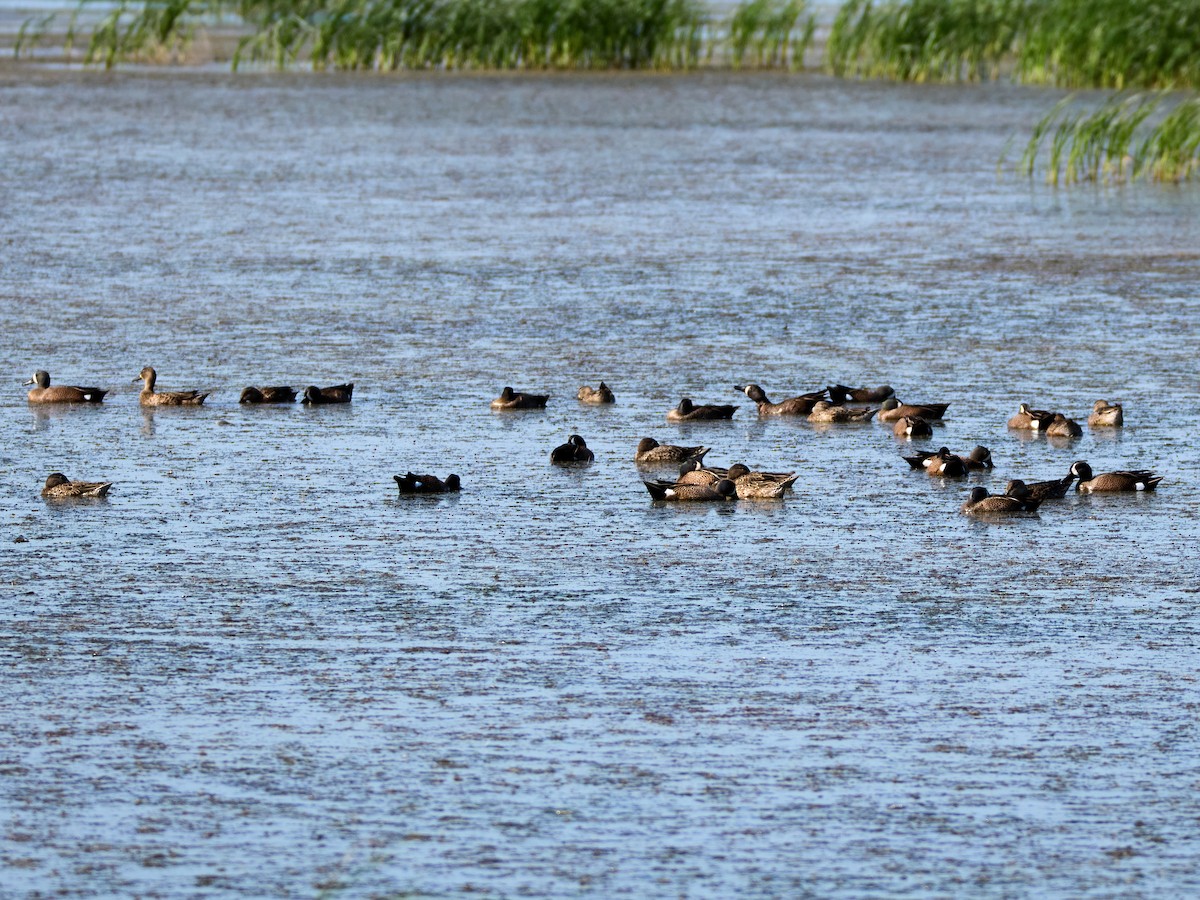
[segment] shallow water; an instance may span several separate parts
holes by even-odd
[[[11,896],[395,895],[970,896],[1181,896],[1197,892],[1197,574],[1195,294],[1200,278],[1200,192],[1147,185],[1055,191],[995,169],[1007,139],[1024,135],[1057,95],[1029,89],[884,86],[784,76],[244,77],[191,73],[107,74],[0,71],[0,261],[2,521],[0,883]],[[726,404],[747,380],[779,398],[835,382],[895,385],[903,399],[952,402],[931,447],[989,445],[998,469],[970,484],[1060,477],[1074,459],[1165,474],[1155,496],[1070,497],[1018,522],[971,522],[957,510],[969,487],[910,472],[889,429],[758,420],[744,397],[733,422],[669,427],[663,416],[682,396]],[[644,435],[713,447],[709,461],[799,471],[795,495],[782,504],[652,505],[630,457]],[[1097,397],[1125,402],[1128,427],[1063,445],[1013,435],[1003,425],[1022,400],[1084,418]],[[240,408],[245,384],[357,383],[350,407]],[[114,391],[100,409],[31,409],[18,384],[35,370]],[[150,363],[164,388],[213,389],[203,409],[140,411],[131,379]],[[50,471],[117,482],[106,502],[47,505],[37,490]],[[461,497],[397,498],[391,475],[409,470],[461,474]],[[486,404],[506,384],[553,395],[545,412],[491,414]],[[598,456],[589,468],[552,468],[547,453],[577,431]],[[603,378],[619,397],[613,408],[583,408],[574,392]]]

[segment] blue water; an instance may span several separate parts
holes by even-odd
[[[7,684],[0,701],[0,894],[171,896],[1185,896],[1196,893],[1198,483],[1195,288],[1200,279],[1200,192],[1172,186],[1050,188],[996,168],[1008,139],[1020,141],[1058,95],[1008,87],[899,87],[771,75],[359,77],[16,71],[0,76],[0,367],[11,387],[0,394],[0,653]],[[944,485],[909,469],[889,428],[762,420],[732,387],[750,380],[777,399],[832,383],[893,384],[904,400],[952,403],[929,448],[990,446],[996,473]],[[713,447],[709,460],[801,473],[789,500],[681,507],[651,504],[631,457],[641,436]],[[1097,469],[1154,468],[1165,480],[1154,496],[1069,497],[1019,521],[979,523],[958,513],[970,485],[1060,477],[1077,458]],[[1127,427],[1061,445],[1004,428],[1020,401],[1083,419],[1097,398],[1125,403]],[[246,384],[329,384],[356,382],[349,407],[241,408],[236,398]],[[57,381],[112,388],[100,409],[33,409],[19,384],[41,367]],[[203,409],[141,411],[131,379],[154,364],[161,388],[213,390]],[[106,502],[48,505],[37,493],[48,472],[116,483]],[[461,496],[400,499],[390,476],[410,470],[462,475]],[[664,414],[682,398],[742,405],[732,422],[673,427]],[[496,415],[487,406],[505,384],[552,396],[546,411]],[[575,431],[597,452],[591,467],[557,469],[547,454]],[[603,378],[618,395],[613,408],[583,407],[574,392]]]

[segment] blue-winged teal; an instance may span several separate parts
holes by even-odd
[[[981,514],[1006,514],[1036,511],[1041,501],[1035,498],[1027,496],[1002,495],[994,496],[989,495],[987,489],[982,487],[974,487],[967,501],[962,504],[961,511],[966,514],[976,515]]]
[[[913,469],[922,469],[931,476],[950,477],[961,477],[967,475],[967,467],[962,457],[951,453],[947,447],[941,447],[937,452],[922,452],[909,456],[903,457]]]
[[[934,420],[941,420],[950,404],[946,403],[928,404],[915,404],[901,403],[897,398],[893,397],[883,401],[877,419],[882,422],[894,422],[906,416],[923,418],[927,421]]]
[[[649,437],[640,439],[635,454],[635,462],[646,465],[669,464],[676,464],[692,459],[701,460],[711,449],[700,445],[687,447],[668,444],[664,445]]]
[[[550,458],[551,462],[556,464],[579,463],[593,462],[594,454],[587,446],[583,438],[577,434],[571,434],[566,443],[555,448],[551,451]]]
[[[260,388],[248,385],[242,392],[239,398],[239,404],[267,404],[290,403],[296,400],[297,392],[289,386],[268,386]]]
[[[709,420],[731,419],[738,406],[734,405],[709,404],[696,406],[690,398],[684,397],[676,408],[669,411],[666,416],[667,420],[674,422]]]
[[[1079,480],[1076,490],[1084,493],[1101,492],[1154,491],[1163,477],[1159,476],[1148,470],[1121,470],[1095,475],[1089,464],[1084,461],[1076,461],[1070,470]]]
[[[850,407],[833,404],[827,401],[818,401],[811,412],[807,417],[808,421],[816,423],[833,423],[842,424],[868,422],[878,411],[871,407]]]
[[[830,400],[836,405],[843,405],[848,402],[871,403],[878,403],[893,397],[895,393],[891,385],[883,385],[873,388],[853,388],[838,384],[827,387]]]
[[[743,393],[756,404],[759,416],[792,415],[808,415],[818,401],[826,399],[826,390],[807,393],[776,403],[771,402],[763,389],[758,384],[748,384],[743,386],[735,384],[735,390]]]
[[[55,472],[49,475],[41,492],[42,497],[52,499],[85,498],[101,498],[106,496],[113,483],[99,483],[68,480],[62,473]]]
[[[427,474],[418,475],[408,471],[404,476],[396,475],[392,478],[397,483],[400,494],[410,494],[429,493],[434,494],[460,492],[461,488],[459,475],[451,473],[443,480],[433,475]]]
[[[352,401],[354,382],[345,384],[326,387],[309,386],[305,388],[302,403],[312,405],[335,404],[348,403]]]
[[[602,380],[597,388],[593,388],[587,385],[581,386],[577,393],[577,399],[584,403],[595,404],[610,404],[615,402],[615,396],[609,387]]]
[[[490,402],[490,409],[504,411],[526,409],[538,409],[545,408],[550,395],[538,395],[517,391],[510,386],[505,386],[498,397]]]
[[[727,478],[712,484],[681,484],[663,481],[643,481],[653,500],[682,501],[717,501],[738,499],[735,483]]]
[[[44,370],[38,370],[29,381],[24,382],[24,385],[37,385],[27,393],[29,403],[100,403],[109,391],[97,388],[62,385],[50,386],[50,374]]]
[[[1088,422],[1089,427],[1118,427],[1123,426],[1123,409],[1121,404],[1110,404],[1103,400],[1096,400],[1092,411],[1089,415]]]
[[[1055,413],[1045,410],[1032,409],[1026,403],[1020,403],[1018,412],[1008,420],[1007,427],[1013,429],[1044,431],[1053,421]]]
[[[1064,478],[1058,479],[1028,483],[1018,479],[1008,481],[1006,488],[1006,494],[1021,497],[1029,497],[1041,501],[1061,498],[1065,496],[1076,476],[1072,470]]]
[[[147,366],[142,369],[138,377],[132,381],[142,381],[144,386],[139,395],[139,403],[143,406],[198,406],[203,404],[210,392],[202,392],[194,390],[186,391],[155,392],[156,374],[155,368]]]
[[[898,437],[913,438],[932,437],[933,431],[930,422],[921,416],[907,415],[895,420],[893,427],[893,432]]]
[[[792,488],[798,477],[797,473],[770,473],[751,470],[741,463],[730,466],[726,477],[734,482],[738,499],[779,499]]]
[[[1073,420],[1060,413],[1055,413],[1050,423],[1045,429],[1045,434],[1050,437],[1077,438],[1082,436],[1082,430],[1078,424]]]

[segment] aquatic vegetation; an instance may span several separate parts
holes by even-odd
[[[806,0],[750,0],[734,8],[727,20],[719,21],[697,0],[119,0],[90,30],[85,62],[111,66],[122,61],[173,60],[181,56],[196,29],[223,16],[237,20],[245,32],[232,59],[234,68],[246,63],[264,63],[282,68],[305,62],[317,70],[480,69],[688,69],[700,64],[797,68],[813,39],[814,18],[806,13]],[[49,17],[26,23],[18,40],[17,55],[42,41],[50,24]],[[68,28],[67,51],[71,48],[80,14],[93,0],[82,0]]]
[[[1124,182],[1144,178],[1161,182],[1192,181],[1200,172],[1200,98],[1192,97],[1173,102],[1163,95],[1115,97],[1090,112],[1073,108],[1074,99],[1069,97],[1057,104],[1036,126],[1018,165],[1019,170],[1028,175],[1034,174],[1040,160],[1044,160],[1045,178],[1052,184],[1086,181]]]
[[[1038,0],[850,0],[838,11],[828,42],[827,67],[837,75],[920,81],[982,80],[1008,75],[1022,82],[1077,87],[1156,88],[1200,86],[1200,4],[1187,0]]]

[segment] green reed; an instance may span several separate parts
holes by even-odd
[[[1122,88],[1200,87],[1200,4],[1193,0],[909,0],[848,0],[837,13],[828,44],[827,67],[836,74],[918,81],[978,80],[1008,75],[1027,83]]]
[[[317,69],[368,70],[424,69],[687,69],[701,64],[781,68],[799,66],[812,41],[814,21],[803,0],[745,0],[725,22],[717,22],[699,0],[121,0],[90,30],[85,61],[111,66],[118,62],[179,59],[196,29],[220,17],[234,17],[247,33],[234,53],[233,68],[251,61],[285,68],[304,61]],[[47,29],[49,19],[29,22],[19,37],[17,52],[36,44]],[[82,0],[68,30],[68,51],[75,36],[75,21],[92,0]]]
[[[1059,103],[1036,125],[1017,168],[1029,176],[1034,173],[1040,160],[1044,159],[1045,179],[1052,184],[1086,181],[1118,183],[1144,178],[1162,182],[1189,182],[1200,175],[1200,98],[1193,97],[1171,102],[1163,96],[1132,95],[1127,97],[1114,97],[1090,112],[1075,110],[1070,96]]]

